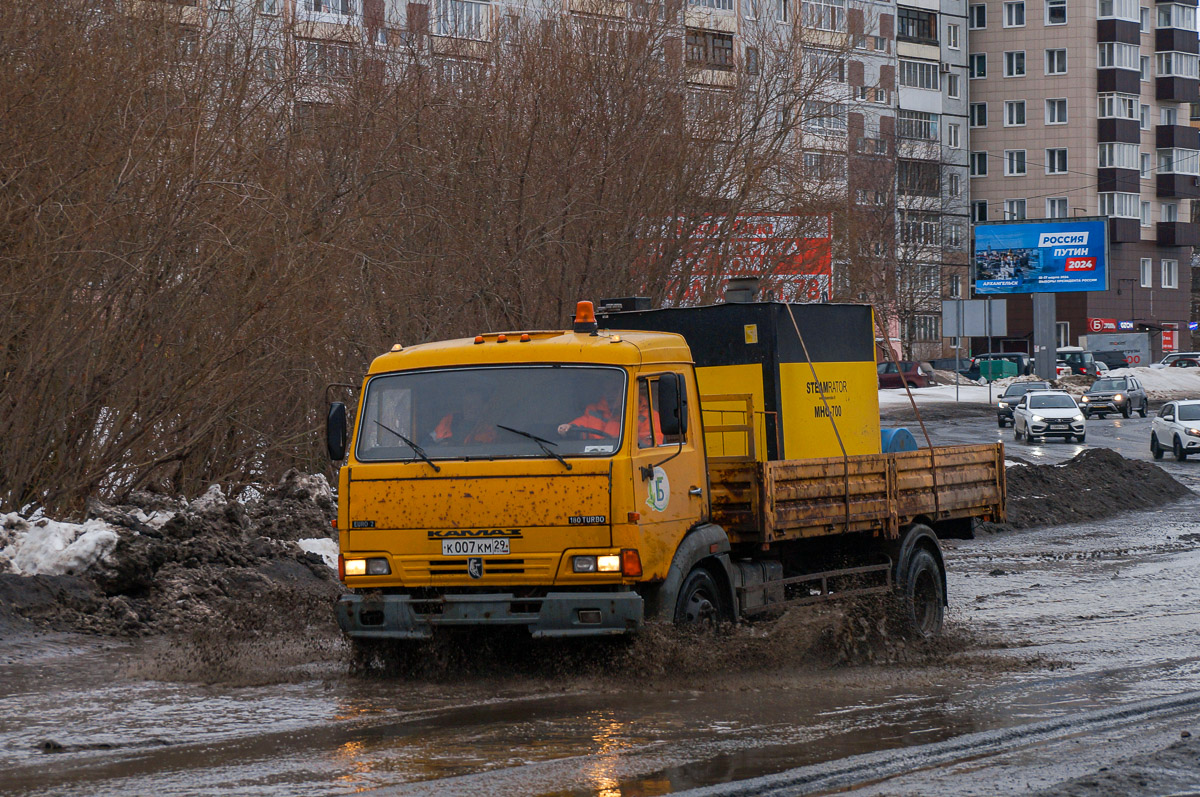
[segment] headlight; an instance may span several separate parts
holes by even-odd
[[[1077,422],[1083,422],[1085,419],[1083,415],[1081,414],[1077,414],[1074,418],[1073,420]]]
[[[998,408],[1003,409],[1008,408],[1009,406],[1008,402],[1001,401],[999,402],[998,403]]]
[[[597,557],[597,569],[601,572],[619,572],[621,568],[620,555],[605,555]]]
[[[1119,403],[1124,401],[1125,397],[1121,394],[1116,394],[1113,398],[1114,402]]]
[[[386,558],[378,557],[364,559],[345,559],[345,576],[390,575],[390,564]]]
[[[1045,420],[1042,416],[1036,415],[1031,415],[1031,421],[1037,423],[1043,422]]]
[[[1081,398],[1081,403],[1086,403],[1089,401],[1089,397],[1085,395]]]
[[[577,573],[621,572],[620,555],[581,555],[573,557],[573,571]]]
[[[590,573],[597,572],[597,557],[593,556],[575,556],[573,559],[573,571],[577,573]]]
[[[1193,436],[1200,437],[1200,429],[1194,428],[1190,428],[1186,430],[1187,435]]]

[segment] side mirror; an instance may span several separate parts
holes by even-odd
[[[686,385],[683,375],[679,374],[666,374],[659,379],[658,392],[658,403],[660,426],[664,436],[677,436],[686,434],[688,413]]]
[[[335,402],[330,404],[327,416],[326,433],[328,454],[332,461],[339,462],[345,458],[347,445],[347,412],[346,405],[341,402]]]

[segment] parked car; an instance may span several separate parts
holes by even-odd
[[[1171,362],[1168,367],[1175,368],[1195,368],[1200,367],[1200,358],[1180,357]]]
[[[1169,367],[1175,361],[1182,358],[1196,359],[1200,359],[1200,352],[1174,352],[1166,355],[1157,363],[1151,364],[1150,368],[1159,369]]]
[[[1165,451],[1172,451],[1176,460],[1183,461],[1191,454],[1200,452],[1200,400],[1178,400],[1165,403],[1152,422],[1152,428],[1150,446],[1153,457],[1157,460],[1162,458]]]
[[[1010,384],[999,398],[997,404],[998,428],[1004,428],[1013,421],[1013,408],[1022,396],[1031,391],[1045,391],[1050,389],[1050,383],[1043,381],[1028,381],[1024,382],[1015,382]]]
[[[1086,429],[1085,419],[1072,395],[1062,391],[1032,391],[1021,397],[1014,409],[1014,439],[1019,441],[1025,438],[1031,439],[1058,436],[1068,440],[1073,436],[1080,442],[1084,442]]]
[[[934,383],[919,363],[910,361],[901,361],[894,363],[889,361],[878,364],[877,369],[880,388],[901,388],[906,385],[911,388],[928,387]]]
[[[1126,356],[1123,352],[1115,351],[1106,351],[1104,352],[1094,352],[1093,355],[1098,367],[1103,363],[1110,369],[1125,368],[1129,366]]]
[[[1072,373],[1071,366],[1064,361],[1060,360],[1056,364],[1056,377],[1060,377],[1069,375]]]
[[[1103,418],[1109,413],[1121,413],[1125,418],[1129,418],[1134,410],[1142,417],[1147,417],[1148,401],[1146,391],[1135,377],[1110,377],[1098,379],[1080,399],[1081,408],[1086,418],[1098,415]]]
[[[1096,359],[1095,363],[1097,370],[1098,375],[1101,377],[1105,376],[1109,373],[1110,369],[1107,363],[1100,359]]]
[[[1069,365],[1071,374],[1097,376],[1094,354],[1077,346],[1061,347],[1057,349],[1057,359]]]

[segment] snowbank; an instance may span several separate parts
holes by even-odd
[[[44,518],[31,522],[14,513],[0,517],[0,572],[13,572],[23,575],[77,575],[85,572],[113,551],[119,539],[119,531],[102,520],[94,519],[78,524],[56,521]]]
[[[1178,398],[1200,398],[1200,373],[1196,373],[1199,369],[1172,368],[1154,369],[1146,367],[1115,369],[1109,373],[1108,377],[1133,376],[1139,380],[1152,400],[1166,400]]]
[[[337,560],[339,553],[339,545],[337,541],[325,538],[306,538],[298,541],[299,547],[306,552],[314,553],[320,556],[327,566],[337,571]]]

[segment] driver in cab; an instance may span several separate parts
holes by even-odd
[[[560,424],[557,428],[558,435],[564,437],[574,432],[580,432],[582,439],[594,439],[619,438],[621,429],[621,417],[615,413],[622,407],[622,391],[620,385],[606,387],[600,400],[587,406],[581,416],[567,423]],[[644,387],[639,393],[638,433],[639,441],[643,446],[661,444],[661,438],[656,417],[652,425],[649,404]]]

